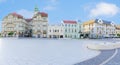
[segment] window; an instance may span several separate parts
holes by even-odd
[[[64,36],[67,37],[67,35]]]
[[[67,24],[64,25],[67,27]]]
[[[44,29],[43,34],[47,34],[47,33]]]
[[[70,28],[69,31],[70,33]]]
[[[43,27],[47,27],[47,25],[43,25]]]
[[[69,26],[70,28],[70,23]]]
[[[67,29],[65,29],[65,32],[67,32]]]
[[[72,34],[74,32],[72,28]]]
[[[76,28],[75,31],[76,33]]]
[[[54,31],[57,32],[57,30]]]
[[[108,34],[108,32],[105,33]]]
[[[76,38],[76,35],[73,37]]]
[[[48,19],[44,18],[43,18],[44,21]]]

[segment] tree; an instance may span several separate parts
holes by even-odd
[[[2,32],[1,34],[0,32],[0,38],[1,36]]]
[[[120,37],[120,34],[117,34],[118,37]]]
[[[11,36],[15,33],[11,31],[12,32],[10,32],[7,34]]]

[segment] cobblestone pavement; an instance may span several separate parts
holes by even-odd
[[[84,61],[73,65],[98,65],[100,64],[109,58],[110,57],[115,53],[115,49],[114,50],[101,51],[101,54],[91,59],[87,60],[87,61]],[[117,56],[114,58],[113,61],[111,60],[112,61],[104,65],[115,65],[114,63],[115,63],[119,61],[119,63],[120,63],[120,50],[119,50],[119,54],[117,54]],[[115,61],[114,59],[116,59]],[[112,62],[114,62],[113,64]],[[118,65],[118,64],[115,64]],[[116,61],[116,60],[118,60]],[[120,65],[120,64],[119,65]]]

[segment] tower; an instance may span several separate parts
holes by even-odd
[[[39,11],[39,9],[36,5],[34,9],[34,14],[37,14]]]

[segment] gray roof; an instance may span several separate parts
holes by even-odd
[[[111,25],[112,22],[110,21],[102,20],[103,22],[103,24]],[[97,21],[101,19],[96,19],[95,22],[98,23],[100,23]]]

